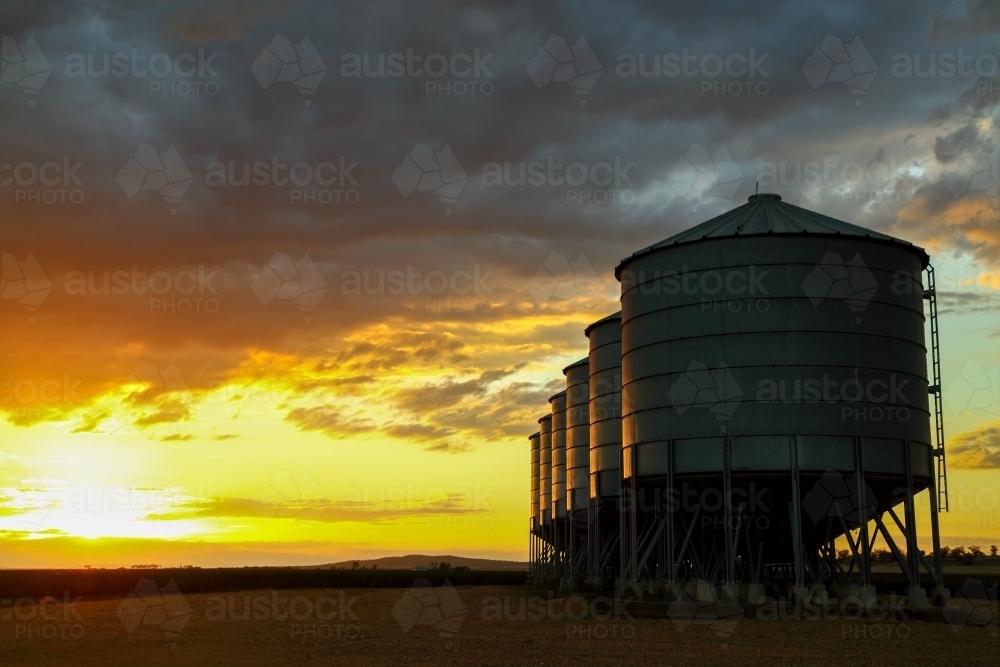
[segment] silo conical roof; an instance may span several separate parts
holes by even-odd
[[[904,240],[828,216],[782,201],[780,195],[769,193],[759,193],[749,197],[747,203],[636,252],[621,261],[615,271],[616,278],[620,278],[620,270],[625,263],[638,257],[665,247],[698,242],[703,240],[742,236],[785,235],[802,235],[866,237],[872,240],[905,246],[920,254],[925,268],[929,261],[929,257],[924,249]]]

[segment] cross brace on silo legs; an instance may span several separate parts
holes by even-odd
[[[862,586],[868,588],[871,584],[870,555],[871,549],[868,530],[868,519],[865,514],[870,502],[867,496],[865,477],[864,455],[862,442],[860,436],[855,436],[855,454],[857,486],[856,491],[856,506],[859,517],[859,544],[866,547],[860,551],[859,570]]]
[[[634,582],[638,581],[637,551],[639,546],[638,543],[637,527],[638,519],[637,496],[636,489],[637,481],[634,469],[629,480],[629,509],[628,507],[629,521],[628,560],[628,569],[629,581]]]
[[[674,561],[674,556],[676,547],[675,543],[674,506],[674,443],[671,439],[667,444],[667,472],[668,470],[666,505],[666,543],[665,554],[667,571],[666,575],[668,584],[672,590],[676,580],[676,569]]]

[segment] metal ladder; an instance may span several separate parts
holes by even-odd
[[[938,505],[939,511],[949,511],[947,473],[945,454],[945,440],[943,420],[942,390],[938,310],[937,305],[935,275],[933,265],[927,264],[927,288],[923,293],[923,298],[928,300],[931,331],[931,348],[933,384],[929,385],[929,393],[934,396],[935,430],[935,445],[934,454],[937,460],[937,473]]]

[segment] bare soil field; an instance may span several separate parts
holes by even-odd
[[[70,605],[55,599],[8,601],[0,609],[0,664],[41,666],[194,665],[628,665],[850,665],[997,665],[996,628],[954,626],[943,622],[822,618],[795,621],[746,619],[715,622],[636,617],[627,609],[617,611],[579,598],[554,598],[523,587],[499,586],[392,589],[323,589],[179,595],[155,584],[136,589],[125,599],[83,600]]]

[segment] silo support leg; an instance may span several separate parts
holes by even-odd
[[[733,538],[732,534],[733,522],[731,476],[731,448],[729,439],[727,436],[724,440],[723,475],[723,493],[724,505],[723,509],[724,517],[725,541],[724,545],[725,551],[725,569],[726,585],[730,587],[734,584],[735,572],[734,573],[735,558]]]
[[[665,509],[667,515],[666,540],[667,582],[672,590],[676,580],[676,569],[674,563],[676,544],[674,520],[674,453],[674,443],[671,439],[667,444],[668,457],[668,482]]]
[[[905,449],[906,484],[906,494],[904,500],[904,510],[907,530],[903,533],[906,537],[907,551],[906,555],[911,573],[911,580],[914,586],[919,586],[920,578],[920,565],[918,555],[917,528],[914,498],[914,487],[912,469],[912,448],[909,440],[904,441]],[[898,519],[892,511],[890,506],[889,510],[893,518],[898,524]]]
[[[801,506],[798,458],[798,439],[794,435],[791,439],[791,491],[792,501],[790,510],[791,514],[795,568],[795,586],[799,589],[804,589],[803,558],[803,543],[801,516]]]
[[[950,597],[950,593],[944,587],[942,558],[940,540],[938,492],[937,482],[935,479],[928,489],[930,506],[930,513],[933,553],[934,563],[935,595],[938,599],[939,604],[944,596]],[[934,458],[931,454],[929,462],[929,469],[934,470]]]
[[[638,522],[637,496],[636,489],[637,481],[634,473],[630,478],[629,493],[630,502],[629,505],[629,530],[628,553],[629,580],[633,582],[638,581],[638,570],[636,561],[639,544],[637,540]]]

